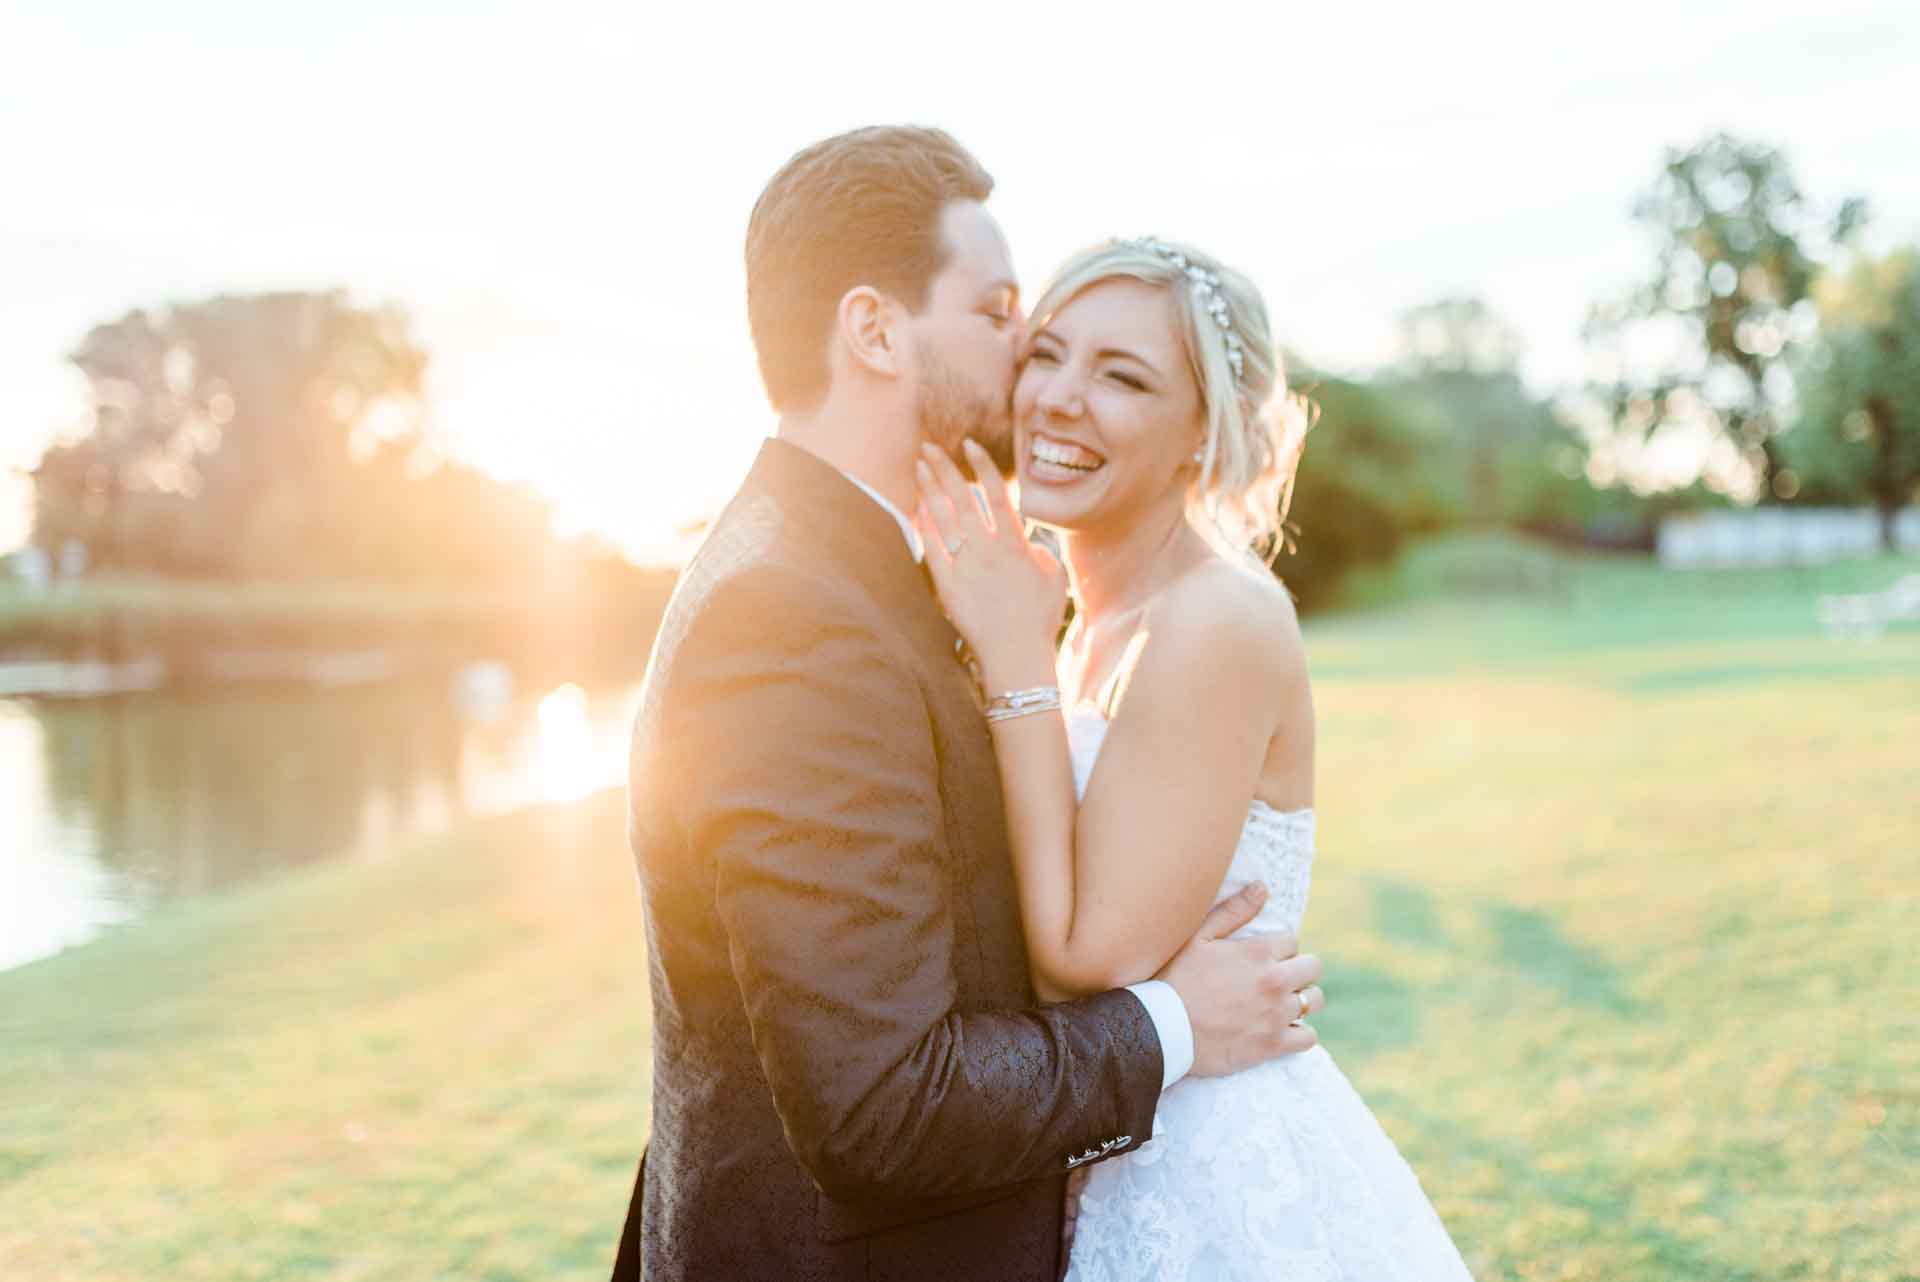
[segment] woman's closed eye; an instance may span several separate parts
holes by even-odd
[[[1110,369],[1103,372],[1103,378],[1132,392],[1148,392],[1150,388],[1144,379],[1124,369]],[[1059,353],[1047,345],[1035,345],[1030,347],[1023,363],[1035,363],[1050,367],[1063,363]]]

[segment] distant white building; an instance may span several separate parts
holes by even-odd
[[[88,546],[79,539],[69,538],[61,546],[58,569],[59,577],[66,579],[78,578],[86,572],[90,560]]]
[[[1655,550],[1661,566],[1677,569],[1743,566],[1755,567],[1807,564],[1874,557],[1880,553],[1880,517],[1871,509],[1761,507],[1748,510],[1725,510],[1669,517],[1660,522]],[[1920,552],[1920,510],[1909,508],[1900,513],[1895,525],[1897,545],[1904,552]]]
[[[27,545],[4,559],[13,576],[31,590],[37,592],[46,590],[51,580],[51,559],[43,549],[35,545]]]

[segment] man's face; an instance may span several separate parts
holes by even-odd
[[[1012,471],[1011,397],[1017,361],[1026,335],[1008,246],[997,224],[978,201],[949,203],[941,218],[941,232],[947,252],[947,264],[931,284],[926,305],[910,322],[919,423],[923,438],[965,463],[958,447],[969,436],[985,447],[1005,474]]]

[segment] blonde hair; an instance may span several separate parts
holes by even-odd
[[[1189,511],[1226,545],[1270,563],[1284,544],[1283,525],[1305,439],[1316,414],[1310,402],[1288,389],[1263,298],[1249,279],[1202,252],[1175,242],[1115,240],[1080,251],[1059,268],[1033,309],[1030,326],[1036,333],[1079,293],[1107,279],[1128,278],[1165,289],[1174,303],[1172,311],[1205,412],[1206,430],[1199,475],[1189,494]],[[1225,303],[1226,322],[1239,341],[1238,374],[1223,327],[1211,305],[1216,297]],[[1195,284],[1187,268],[1211,275],[1212,285]]]

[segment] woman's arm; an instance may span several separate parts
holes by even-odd
[[[1207,572],[1167,593],[1142,625],[1147,636],[1127,686],[1125,703],[1109,729],[1083,802],[1076,807],[1064,727],[1058,716],[1020,718],[993,727],[1032,963],[1054,996],[1072,996],[1147,979],[1172,956],[1217,896],[1246,820],[1273,730],[1278,701],[1273,636],[1217,578]]]
[[[1076,806],[1063,715],[1049,712],[993,723],[1025,932],[1037,989],[1050,1000],[1148,979],[1178,950],[1217,895],[1255,792],[1288,677],[1290,628],[1274,626],[1279,609],[1225,566],[1197,572],[1168,590],[1142,624],[1148,635],[1128,685],[1125,710],[1110,729],[1083,805]],[[929,564],[944,604],[978,656],[989,693],[1052,684],[1052,632],[1045,629],[1045,567],[1031,554],[1004,493],[989,485],[996,525],[989,530],[972,503],[927,503]],[[963,539],[959,555],[946,550]]]

